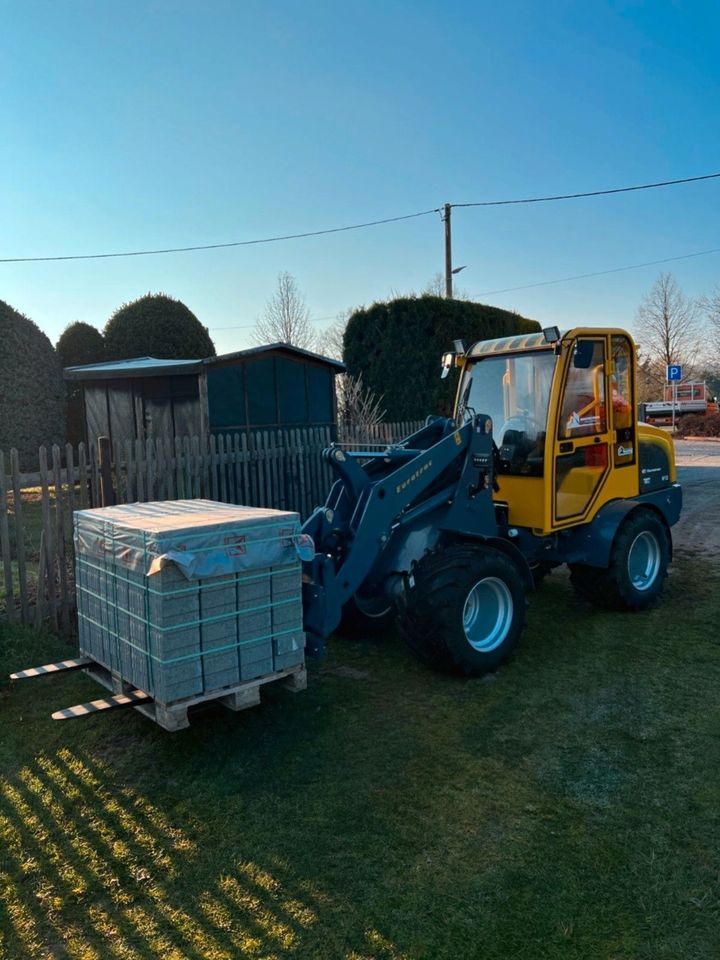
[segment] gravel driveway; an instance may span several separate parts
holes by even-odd
[[[678,480],[683,486],[683,508],[680,521],[672,531],[677,557],[702,555],[720,561],[720,442],[711,442],[676,440],[675,445]]]

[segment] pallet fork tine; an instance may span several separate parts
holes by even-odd
[[[142,690],[134,690],[128,692],[55,711],[52,715],[53,720],[79,719],[94,713],[135,707],[152,702],[153,698]]]
[[[92,659],[85,657],[76,658],[26,669],[10,674],[10,679],[15,680],[32,678],[62,672],[68,672],[83,669],[89,666],[93,663]]]

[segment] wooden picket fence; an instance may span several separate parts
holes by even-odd
[[[73,510],[104,505],[108,502],[122,503],[201,498],[297,511],[304,519],[326,498],[333,476],[321,453],[333,440],[328,427],[267,431],[219,436],[205,440],[198,437],[116,442],[104,461],[97,443],[38,449],[37,471],[21,472],[17,450],[0,451],[0,619],[39,627],[46,618],[55,631],[68,632],[72,626],[75,607],[72,529]],[[378,425],[366,431],[339,429],[337,441],[351,449],[397,442],[422,426],[418,421]]]

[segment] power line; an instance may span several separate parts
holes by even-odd
[[[657,265],[689,259],[712,254],[720,253],[720,247],[707,250],[635,264],[577,275],[505,288],[485,291],[473,295],[473,297],[479,297],[516,291],[569,282],[577,280],[607,275]]]
[[[272,243],[344,232],[426,216],[438,212],[439,208],[432,209],[405,215],[385,218],[351,225],[272,237],[223,243],[123,252],[93,254],[29,257],[0,258],[0,263],[37,262],[102,259],[143,256],[219,249]]]
[[[600,196],[652,189],[662,187],[720,178],[720,172],[706,175],[644,184],[625,187],[570,194],[518,199],[484,201],[468,203],[457,203],[449,205],[455,208],[480,207],[538,203]]]
[[[0,258],[0,263],[45,262],[133,257],[212,250],[264,244],[321,236],[351,231],[418,218],[442,212],[441,206],[409,214],[384,218],[344,226],[270,237],[221,243],[105,253],[46,256]],[[549,202],[624,193],[720,178],[720,172],[699,176],[610,189],[560,195],[504,200],[495,200],[445,205],[445,209],[513,205]]]

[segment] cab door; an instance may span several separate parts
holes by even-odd
[[[552,512],[553,529],[586,521],[602,493],[611,469],[611,450],[613,431],[607,400],[609,393],[609,341],[607,335],[588,336],[578,337],[568,355],[557,411],[554,446]]]

